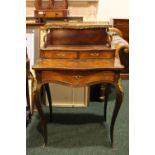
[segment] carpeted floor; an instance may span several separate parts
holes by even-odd
[[[129,139],[128,135],[129,121],[129,107],[128,109],[129,97],[128,92],[129,86],[129,81],[123,81],[123,86],[125,94],[121,108],[118,116],[116,122],[114,132],[114,148],[110,148],[109,129],[110,121],[113,108],[114,104],[115,95],[115,91],[113,89],[110,96],[108,104],[107,114],[107,121],[105,124],[103,121],[103,103],[94,102],[89,104],[89,108],[53,108],[53,123],[49,122],[47,127],[48,129],[48,146],[44,148],[42,147],[43,139],[41,135],[38,130],[39,122],[39,118],[38,113],[34,114],[31,122],[27,128],[27,155],[129,155]],[[48,108],[45,108],[46,114],[48,119]]]

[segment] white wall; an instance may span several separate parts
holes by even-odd
[[[27,49],[28,56],[30,60],[30,65],[31,67],[34,63],[34,50],[35,52],[34,43],[34,35],[33,31],[30,33],[26,33],[27,43],[27,47],[26,45]]]
[[[99,0],[98,6],[97,19],[99,21],[106,21],[112,18],[129,18],[129,0]]]

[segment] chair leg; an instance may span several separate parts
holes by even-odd
[[[104,95],[105,96],[104,101],[104,119],[105,123],[106,121],[107,117],[106,119],[107,113],[107,107],[108,101],[110,90],[110,84],[106,84],[105,86],[105,90]]]
[[[50,88],[50,87],[48,83],[44,85],[46,91],[49,104],[50,117],[50,121],[52,121],[52,100]]]

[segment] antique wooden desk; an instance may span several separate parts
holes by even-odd
[[[111,121],[110,129],[110,133],[111,143],[113,146],[113,133],[115,121],[120,108],[122,102],[123,92],[120,84],[120,71],[124,68],[120,63],[118,53],[115,53],[115,49],[111,49],[111,38],[108,34],[109,25],[102,23],[83,23],[72,23],[54,24],[51,26],[44,26],[41,30],[46,32],[44,39],[44,45],[40,49],[40,58],[36,64],[34,64],[33,68],[36,74],[37,84],[35,94],[36,104],[41,120],[43,131],[44,143],[47,144],[47,131],[46,120],[42,109],[40,97],[40,90],[42,85],[50,82],[59,83],[70,86],[75,87],[86,86],[95,84],[100,83],[111,84],[115,86],[116,90],[116,101]],[[104,116],[103,118],[106,122],[106,114],[107,102],[106,100],[104,110]],[[50,110],[50,115],[52,118],[52,110]]]

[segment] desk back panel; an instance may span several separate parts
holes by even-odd
[[[50,45],[97,45],[102,44],[102,45],[107,43],[108,41],[108,37],[106,28],[102,29],[82,29],[84,30],[76,29],[51,29],[49,33],[47,33],[46,38],[45,46],[43,47],[46,47]]]

